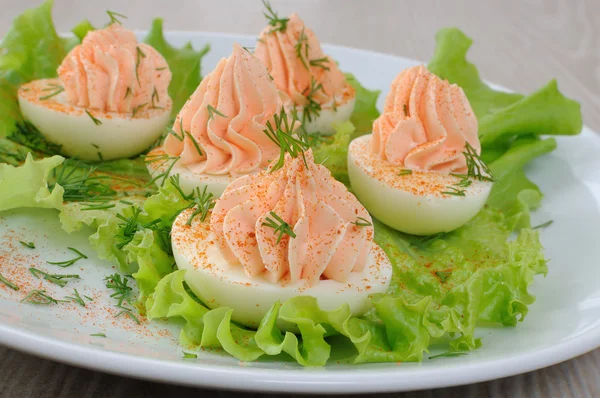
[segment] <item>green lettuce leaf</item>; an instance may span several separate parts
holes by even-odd
[[[15,18],[11,27],[0,43],[0,111],[2,115],[0,122],[0,138],[12,133],[17,122],[23,120],[16,100],[18,87],[22,84],[36,79],[53,77],[57,75],[56,69],[66,54],[65,42],[58,35],[55,30],[51,15],[53,0],[47,0],[38,7],[30,9]]]
[[[181,341],[186,347],[220,349],[241,360],[254,360],[263,356],[276,356],[284,353],[303,366],[323,366],[330,360],[332,349],[328,339],[335,334],[356,349],[349,359],[354,363],[392,361],[421,361],[431,343],[445,337],[451,338],[450,345],[454,350],[469,350],[479,347],[481,343],[474,335],[476,323],[485,322],[513,326],[527,315],[527,308],[534,300],[528,289],[535,274],[546,274],[546,264],[537,232],[524,228],[515,240],[508,241],[511,231],[505,226],[502,213],[491,209],[486,209],[465,227],[454,232],[430,238],[402,235],[376,221],[376,239],[392,261],[396,269],[393,286],[388,294],[378,294],[373,297],[374,310],[362,318],[352,317],[347,304],[334,311],[322,311],[313,297],[299,296],[282,303],[275,303],[265,316],[257,330],[253,331],[240,327],[231,321],[232,310],[228,308],[209,309],[186,287],[184,270],[172,272],[162,279],[146,302],[148,319],[177,319],[183,322]],[[281,321],[295,325],[298,335],[278,330],[277,323]]]
[[[370,133],[372,130],[372,126],[373,122],[380,114],[376,106],[377,100],[381,92],[380,90],[369,90],[362,86],[355,76],[347,72],[345,75],[348,82],[355,90],[356,94],[356,101],[354,110],[349,121],[356,127],[356,136]]]
[[[152,46],[161,53],[166,60],[172,73],[172,79],[169,88],[169,94],[173,101],[173,110],[172,114],[174,118],[187,100],[199,85],[201,80],[201,59],[210,49],[210,45],[206,45],[199,51],[194,50],[190,42],[181,48],[177,49],[170,45],[165,39],[163,33],[163,20],[159,18],[153,20],[151,28],[145,40],[146,43]]]
[[[323,164],[330,170],[334,178],[349,186],[349,180],[347,168],[347,158],[348,146],[356,131],[355,127],[350,121],[334,124],[335,134],[331,137],[322,137],[320,141],[316,142],[313,147],[313,151],[315,162]]]
[[[482,147],[493,147],[522,134],[535,134],[577,135],[582,130],[582,120],[580,106],[577,102],[564,97],[558,90],[556,81],[552,81],[536,92],[526,97],[520,94],[502,92],[492,89],[482,81],[475,66],[467,61],[466,55],[473,41],[457,28],[447,28],[439,31],[436,36],[437,45],[433,57],[428,66],[433,73],[463,88],[479,121],[479,133]]]
[[[59,185],[55,185],[52,190],[49,189],[48,178],[51,172],[63,162],[64,158],[57,156],[36,161],[29,153],[24,164],[18,167],[7,164],[0,164],[0,191],[2,194],[0,197],[0,211],[17,208],[23,208],[32,207],[61,209],[63,202],[63,197],[64,189]]]

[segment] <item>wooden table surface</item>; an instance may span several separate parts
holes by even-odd
[[[582,103],[585,124],[600,133],[600,0],[514,0],[496,1],[466,0],[411,1],[377,0],[272,0],[273,5],[284,15],[295,10],[316,31],[321,41],[401,55],[426,61],[432,55],[434,34],[439,28],[453,25],[461,28],[477,41],[469,55],[485,78],[520,92],[530,92],[556,77],[563,92]],[[185,388],[134,380],[66,366],[0,347],[0,397],[179,397],[187,395],[226,397],[246,397],[263,395]],[[55,18],[58,31],[66,31],[85,17],[99,25],[106,21],[105,9],[118,11],[128,16],[127,26],[134,29],[146,29],[153,17],[160,16],[166,20],[166,29],[216,31],[255,34],[264,26],[260,2],[256,0],[130,0],[108,0],[91,2],[75,0],[55,0]],[[518,376],[467,386],[402,394],[382,394],[385,397],[600,397],[600,349],[573,360],[548,368]],[[37,4],[38,0],[0,0],[0,36],[6,32],[12,18],[26,8]]]

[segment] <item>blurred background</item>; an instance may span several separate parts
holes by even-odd
[[[476,41],[468,56],[478,67],[484,78],[517,91],[530,92],[556,77],[562,92],[582,103],[585,123],[600,132],[600,14],[600,0],[436,0],[271,0],[273,7],[283,15],[296,11],[324,42],[366,49],[414,58],[426,62],[433,52],[435,32],[442,27],[458,26]],[[263,7],[260,0],[107,0],[99,1],[55,0],[54,15],[58,31],[66,32],[83,19],[88,19],[97,26],[107,22],[106,9],[113,10],[129,16],[125,26],[138,30],[148,29],[153,18],[162,17],[165,21],[165,30],[205,31],[256,34],[264,27]],[[1,0],[0,35],[4,35],[13,17],[27,8],[39,4],[40,0]]]

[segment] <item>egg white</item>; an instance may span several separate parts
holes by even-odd
[[[299,295],[314,296],[322,310],[334,310],[347,303],[353,315],[363,315],[371,306],[369,295],[376,293],[384,293],[388,289],[392,273],[392,266],[382,249],[375,243],[363,272],[353,272],[345,283],[329,280],[320,280],[311,287],[306,281],[285,285],[269,282],[262,278],[250,278],[245,274],[241,265],[230,265],[225,259],[207,222],[202,222],[196,217],[190,226],[185,225],[193,210],[189,209],[181,213],[174,222],[172,230],[172,244],[173,252],[178,268],[186,270],[185,279],[192,291],[211,309],[225,307],[233,309],[232,319],[238,323],[257,328],[260,321],[276,301],[283,302],[288,299]],[[284,328],[291,326],[280,324]]]
[[[47,95],[49,91],[42,91],[50,84],[60,84],[59,79],[44,79],[29,83],[19,90],[18,99],[21,111],[25,119],[32,123],[48,141],[61,145],[61,152],[65,155],[85,160],[108,160],[131,157],[142,152],[151,146],[162,134],[170,119],[171,103],[163,109],[150,109],[146,111],[142,111],[134,118],[129,114],[110,112],[106,113],[92,110],[87,111],[100,123],[95,123],[93,119],[86,113],[86,109],[69,105],[64,92],[45,100],[39,100],[41,96]]]
[[[386,178],[382,178],[382,169],[376,169],[366,155],[371,134],[357,138],[351,142],[348,153],[348,172],[353,191],[357,197],[372,215],[387,225],[399,231],[415,235],[427,235],[451,231],[465,224],[481,210],[486,202],[492,187],[492,182],[471,179],[471,186],[463,188],[465,196],[457,196],[437,193],[419,192],[422,183],[451,186],[458,178],[435,172],[414,172],[410,175],[398,176],[401,167],[394,168],[390,173],[390,169],[385,170]],[[405,190],[389,183],[389,178],[406,179]],[[451,191],[450,187],[441,191]]]

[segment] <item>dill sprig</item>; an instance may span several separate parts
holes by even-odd
[[[106,334],[101,332],[99,333],[90,334],[91,337],[98,337],[107,338]]]
[[[119,313],[114,316],[114,318],[118,318],[123,315],[126,315],[130,317],[135,323],[139,325],[140,323],[139,319],[133,314],[133,310],[129,308],[122,307],[118,307],[122,309],[121,310]]]
[[[34,242],[29,242],[19,241],[20,244],[30,249],[34,249],[36,248]]]
[[[156,87],[153,87],[153,90],[151,98],[151,108],[154,109],[164,109],[161,107],[157,106],[157,104],[155,104],[160,102],[160,100]]]
[[[17,291],[21,289],[17,286],[17,285],[10,281],[1,274],[0,275],[0,282],[13,290]]]
[[[171,161],[163,172],[154,175],[152,179],[145,186],[150,186],[160,179],[162,179],[160,186],[163,187],[171,171],[177,162],[180,158],[179,156],[173,157],[166,154],[162,154],[160,155],[150,155],[145,157],[146,164],[159,163],[156,169],[161,169],[167,162]]]
[[[132,207],[132,214],[130,217],[126,217],[122,214],[116,214],[116,218],[117,218],[124,222],[119,224],[119,231],[115,237],[118,242],[116,245],[117,249],[121,249],[132,241],[136,232],[139,230],[139,223],[138,221],[141,210],[139,207]]]
[[[24,146],[34,151],[39,152],[45,155],[54,155],[60,153],[62,146],[48,142],[35,126],[29,122],[24,121],[17,124],[15,130],[7,138],[11,141]],[[24,153],[21,160],[24,161],[26,156]]]
[[[468,354],[465,352],[453,351],[449,351],[443,353],[431,356],[430,355],[428,359],[434,359],[444,357],[455,357],[464,356]]]
[[[465,142],[465,152],[463,152],[466,159],[467,167],[467,176],[474,178],[480,181],[487,181],[491,182],[495,181],[490,169],[488,167],[483,161],[477,153],[477,151],[467,142]]]
[[[293,113],[291,124],[289,121],[284,109],[282,109],[280,113],[274,115],[275,126],[268,120],[264,132],[270,140],[280,147],[280,155],[278,161],[270,167],[272,172],[283,167],[286,153],[289,153],[291,157],[295,158],[302,155],[306,166],[306,161],[304,151],[309,149],[309,145],[305,137],[301,136],[297,138],[293,135],[293,129],[297,121],[297,117],[295,113]]]
[[[289,18],[279,18],[278,14],[274,11],[271,5],[268,0],[262,0],[264,7],[265,5],[266,11],[262,13],[267,19],[269,24],[273,27],[268,33],[278,32],[277,31],[284,33],[286,32],[288,21],[289,23]]]
[[[227,118],[227,116],[212,106],[213,105],[208,104],[207,107],[207,111],[209,120],[213,119],[215,114],[220,116],[224,118]]]
[[[201,193],[199,187],[196,187],[195,192],[192,199],[192,206],[196,206],[194,210],[186,223],[186,225],[190,226],[194,218],[200,215],[201,222],[205,222],[206,218],[211,210],[213,209],[216,203],[212,193],[207,191],[207,186],[203,186],[205,187]]]
[[[44,305],[57,304],[60,302],[68,302],[65,300],[58,300],[48,295],[45,290],[31,290],[25,298],[20,301],[23,302],[36,305]]]
[[[76,249],[71,247],[67,247],[67,249],[78,255],[74,258],[70,260],[67,260],[59,262],[53,262],[47,261],[48,264],[56,265],[60,267],[65,268],[71,266],[77,262],[83,259],[87,259],[88,257],[80,251]]]
[[[85,112],[91,119],[95,125],[101,125],[102,123],[99,119],[95,118],[86,108]]]
[[[452,271],[439,271],[435,272],[435,275],[441,279],[439,280],[443,283],[445,283],[448,278],[452,275]]]
[[[64,91],[64,87],[60,85],[52,83],[47,85],[49,86],[41,91],[53,91],[49,94],[38,98],[40,99],[38,100],[46,100],[55,96],[59,94]]]
[[[411,175],[413,172],[412,170],[408,169],[404,169],[402,170],[398,173],[398,177],[399,176]]]
[[[357,226],[372,226],[373,224],[368,220],[362,217],[357,217],[357,220],[353,222],[350,223],[353,224]]]
[[[128,285],[129,279],[116,272],[115,274],[108,276],[104,279],[107,288],[114,291],[110,295],[110,297],[117,300],[117,307],[122,307],[123,303],[127,301],[128,302],[132,291],[132,287]]]
[[[321,57],[323,58],[314,59],[309,61],[310,66],[317,67],[321,68],[327,71],[331,70],[330,69],[327,65],[328,65],[330,61],[327,57]]]
[[[141,50],[139,46],[137,47],[136,48],[136,60],[135,71],[136,79],[138,83],[138,85],[142,86],[141,85],[139,78],[139,72],[138,70],[141,63],[142,58],[146,58],[146,54]]]
[[[107,10],[106,12],[108,15],[110,19],[109,25],[115,23],[122,24],[122,22],[119,18],[125,19],[129,19],[124,15],[113,11]]]
[[[29,270],[35,277],[39,279],[41,278],[59,286],[62,287],[66,286],[70,278],[71,279],[80,279],[80,276],[76,274],[50,274],[44,271],[37,269],[33,267],[30,267]]]
[[[310,123],[314,117],[318,117],[322,109],[320,103],[314,99],[314,96],[318,91],[323,89],[322,84],[316,82],[315,78],[312,76],[310,87],[307,87],[303,93],[303,94],[308,102],[304,107],[303,118],[303,125],[307,118]]]
[[[54,182],[49,186],[52,190],[56,185],[60,185],[64,189],[63,200],[68,202],[73,201],[82,201],[93,202],[100,201],[104,202],[115,197],[117,192],[108,185],[101,182],[112,177],[107,176],[93,175],[97,167],[77,160],[67,159],[58,170],[53,170],[53,178]]]
[[[83,307],[86,307],[86,303],[85,302],[82,298],[76,288],[74,291],[72,295],[70,296],[66,296],[65,299],[69,299],[68,300],[78,304]]]
[[[466,190],[455,188],[457,187],[452,186],[448,186],[446,187],[447,191],[444,191],[440,193],[442,194],[455,196],[459,196],[462,197],[466,196],[465,191]]]
[[[131,117],[134,118],[135,118],[136,114],[146,106],[149,104],[147,103],[143,103],[137,106],[132,109],[132,113]]]
[[[117,206],[113,203],[109,203],[103,202],[105,203],[91,204],[86,204],[87,207],[81,207],[80,210],[82,211],[103,210],[113,208]]]
[[[450,175],[455,176],[453,177],[459,178],[459,181],[451,185],[461,188],[466,188],[472,185],[472,181],[470,180],[468,175],[462,174],[451,173]]]
[[[181,116],[179,119],[179,125],[181,136],[172,128],[167,128],[167,133],[175,137],[178,141],[182,142],[186,136],[189,138],[193,145],[199,156],[203,156],[203,153],[197,141],[190,132],[185,130],[183,126],[183,119]],[[209,120],[212,116],[211,111],[208,107],[207,110],[209,113]],[[225,117],[223,114],[215,110],[218,115]],[[213,107],[209,105],[210,108],[214,109]]]
[[[543,229],[553,224],[554,221],[552,220],[550,220],[536,226],[532,227],[532,229]]]
[[[127,87],[125,94],[124,99],[128,98],[128,96],[131,96],[133,94],[132,91],[131,87]]]
[[[292,238],[296,238],[296,234],[293,231],[290,225],[286,222],[274,212],[270,210],[270,214],[273,218],[269,217],[265,218],[265,222],[262,223],[262,225],[274,229],[273,233],[278,235],[277,239],[276,244],[279,244],[284,235],[288,235]]]
[[[308,60],[309,56],[309,48],[308,37],[306,36],[304,26],[297,41],[294,47],[297,58],[301,61],[305,68],[308,70],[310,69]]]
[[[198,358],[198,355],[194,353],[189,353],[184,351],[183,354],[183,358],[186,359],[194,359]]]

